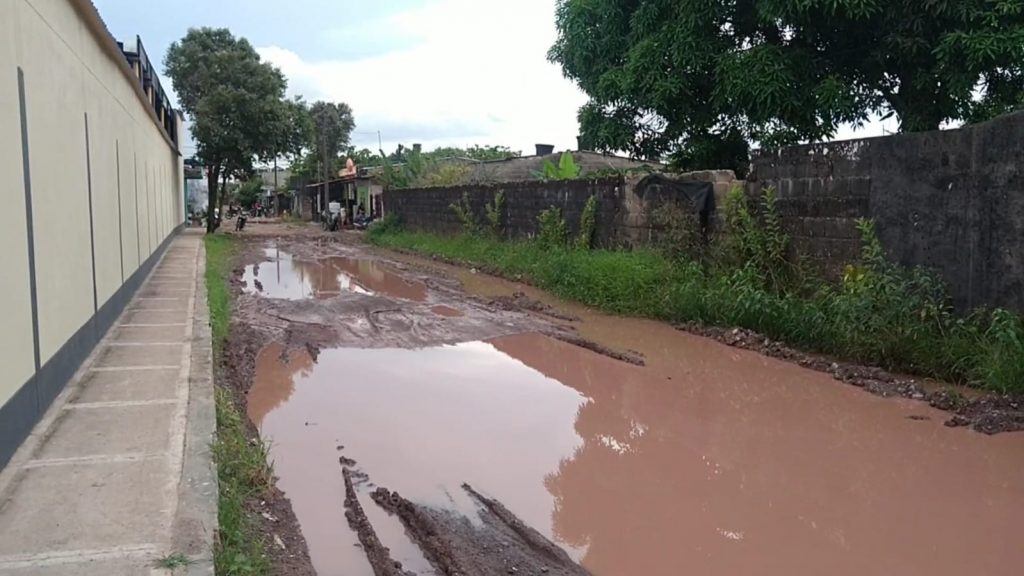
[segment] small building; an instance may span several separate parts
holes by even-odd
[[[309,184],[302,191],[300,202],[299,214],[302,218],[315,220],[331,201],[338,201],[345,207],[347,214],[352,215],[360,208],[365,212],[369,211],[378,216],[383,214],[383,204],[382,200],[383,186],[378,180],[373,169],[359,169],[327,182],[327,197],[324,196],[324,186],[322,182]]]
[[[261,188],[264,198],[263,204],[279,215],[285,211],[293,211],[292,200],[295,193],[287,188],[291,174],[290,169],[273,166],[257,168],[256,173],[262,182]]]

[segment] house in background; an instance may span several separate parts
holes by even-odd
[[[382,197],[384,186],[379,180],[379,168],[356,168],[350,171],[343,171],[339,177],[328,182],[327,195],[325,199],[323,183],[313,183],[306,186],[300,195],[300,206],[297,214],[304,219],[314,219],[332,201],[341,202],[350,216],[354,214],[357,208],[361,208],[365,211],[370,210],[375,214],[380,215],[383,209]]]
[[[262,182],[263,204],[272,209],[275,213],[280,214],[285,211],[293,212],[293,203],[294,191],[287,189],[291,174],[288,168],[271,166],[257,168],[256,173]]]

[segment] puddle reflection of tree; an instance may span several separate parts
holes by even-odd
[[[316,363],[306,349],[286,350],[284,345],[278,342],[271,342],[264,347],[256,358],[255,375],[254,382],[247,395],[247,410],[249,417],[256,427],[260,427],[265,416],[288,400],[294,392],[296,378],[310,375]]]

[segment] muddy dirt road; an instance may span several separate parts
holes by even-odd
[[[661,323],[596,314],[518,285],[462,270],[375,251],[342,234],[335,243],[317,236],[297,237],[282,227],[283,236],[248,236],[237,272],[236,322],[229,347],[238,387],[247,388],[248,415],[270,441],[279,488],[289,497],[316,570],[320,575],[417,574],[577,574],[614,575],[737,574],[1020,574],[1024,555],[1018,534],[1024,514],[1024,433],[989,435],[943,425],[950,415],[919,401],[875,396],[816,371],[685,333]]]

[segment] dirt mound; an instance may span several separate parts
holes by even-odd
[[[547,336],[572,344],[617,360],[638,366],[645,366],[646,362],[642,354],[634,351],[619,351],[611,349],[601,344],[588,339],[571,332],[550,330],[542,332]]]
[[[568,313],[559,310],[538,300],[531,298],[522,292],[516,292],[509,296],[499,296],[492,299],[488,302],[491,306],[508,311],[524,310],[538,313],[559,320],[571,322],[575,322],[580,320],[578,316]]]

